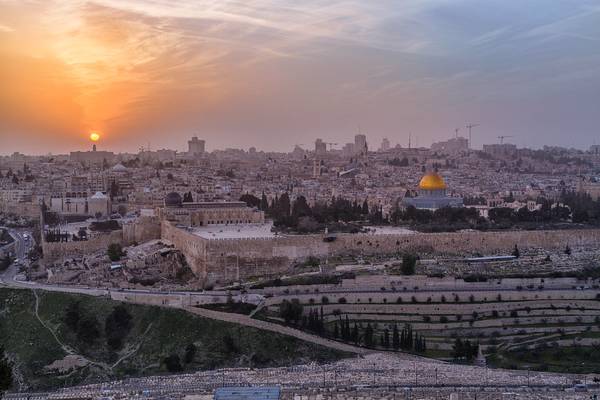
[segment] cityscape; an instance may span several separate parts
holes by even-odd
[[[481,3],[427,1],[377,5],[366,2],[215,2],[88,1],[0,2],[0,60],[7,65],[0,105],[0,395],[8,400],[232,399],[338,400],[353,399],[597,399],[600,389],[600,145],[596,143],[600,75],[597,70],[600,9],[592,2],[548,5],[547,13],[534,17],[539,2],[490,1],[488,14]],[[357,89],[365,96],[361,105],[343,98]],[[466,77],[490,95],[472,93]],[[363,69],[346,68],[342,60],[358,61]],[[520,53],[525,59],[509,66]]]

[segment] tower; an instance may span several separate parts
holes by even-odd
[[[197,155],[201,154],[205,152],[205,142],[204,140],[200,140],[196,137],[194,136],[188,142],[188,154],[194,156],[192,155]]]
[[[355,154],[360,155],[366,155],[368,151],[368,147],[366,139],[366,135],[362,134],[356,134],[355,137],[354,150]]]

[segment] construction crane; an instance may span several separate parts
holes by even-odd
[[[505,138],[510,138],[514,136],[511,135],[501,135],[497,137],[500,139],[500,144],[503,144],[503,142]]]
[[[479,126],[480,126],[480,124],[476,124],[470,123],[466,125],[467,130],[468,128],[469,135],[468,139],[469,139],[468,147],[469,149],[472,148],[472,137],[471,132],[472,128]]]
[[[338,144],[339,143],[325,142],[324,141],[325,144],[330,146],[329,151],[331,151],[333,146],[337,146]]]

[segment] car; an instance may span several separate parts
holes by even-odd
[[[582,383],[577,383],[579,384],[575,384],[573,388],[575,392],[586,392],[588,389],[586,384]]]

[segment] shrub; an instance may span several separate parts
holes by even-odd
[[[105,323],[105,333],[108,346],[113,350],[117,350],[122,347],[123,341],[130,331],[133,325],[132,322],[132,317],[123,305],[114,306],[112,313],[107,316]]]
[[[171,354],[171,355],[167,357],[163,360],[167,370],[170,372],[179,372],[183,371],[183,367],[181,365],[179,356],[176,354]]]
[[[279,313],[281,318],[283,318],[286,323],[292,322],[297,324],[301,318],[303,311],[303,307],[301,303],[300,303],[298,299],[292,299],[291,301],[285,300],[280,304],[279,309]]]
[[[115,261],[119,261],[124,254],[122,248],[122,246],[118,243],[112,243],[108,246],[107,250],[107,254],[110,260],[114,262]]]
[[[341,297],[340,299],[339,297],[338,303],[341,304],[346,304],[347,302],[346,298],[345,297]]]
[[[188,364],[194,361],[195,355],[197,351],[197,348],[194,343],[191,343],[187,346],[186,347],[184,359],[184,362]]]
[[[417,257],[415,255],[411,254],[404,254],[403,256],[401,268],[401,273],[404,275],[414,275],[415,273]]]

